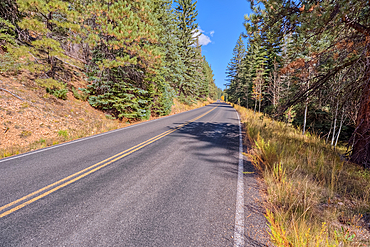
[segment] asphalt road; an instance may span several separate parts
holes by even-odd
[[[236,212],[239,154],[239,121],[235,110],[229,105],[222,103],[216,103],[195,110],[113,131],[103,134],[0,160],[0,246],[234,246],[235,224]],[[245,173],[240,179],[244,184],[242,195],[243,214],[241,216],[244,221],[242,241],[248,246],[265,246],[266,226],[259,203],[258,185],[253,174],[253,169],[247,160],[242,163]]]

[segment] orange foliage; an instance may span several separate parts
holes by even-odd
[[[280,73],[284,74],[291,73],[295,71],[297,69],[301,68],[305,66],[305,62],[303,58],[300,58],[290,63],[280,71],[282,72]]]

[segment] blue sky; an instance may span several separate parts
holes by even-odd
[[[198,14],[197,21],[205,36],[202,36],[200,41],[208,44],[202,46],[202,54],[205,55],[207,60],[210,64],[214,72],[215,83],[219,88],[224,89],[226,75],[225,73],[227,65],[232,57],[232,52],[235,45],[240,34],[246,30],[243,25],[244,19],[244,14],[251,14],[250,3],[246,0],[198,0],[197,5]],[[207,40],[207,36],[211,41]]]

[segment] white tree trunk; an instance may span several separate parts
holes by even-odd
[[[338,98],[336,109],[334,123],[332,138],[331,145],[332,146],[334,145],[335,135],[336,128],[337,116],[338,110],[339,100]]]
[[[343,107],[342,114],[340,124],[339,129],[337,134],[335,144],[335,148],[337,145],[337,144],[341,131],[344,120],[344,114],[345,110]]]
[[[307,102],[305,106],[304,119],[303,126],[302,135],[306,134],[305,133],[306,124],[307,116],[308,105]]]

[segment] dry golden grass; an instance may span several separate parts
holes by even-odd
[[[205,101],[197,101],[197,103],[195,104],[190,105],[184,104],[180,102],[176,99],[174,99],[174,103],[171,109],[171,115],[194,109],[199,108],[205,106],[214,102],[213,100],[209,99],[208,99]]]
[[[8,157],[14,155],[77,139],[97,134],[124,127],[130,125],[130,123],[113,119],[106,116],[101,112],[92,108],[87,102],[80,102],[70,96],[68,100],[68,110],[65,106],[61,107],[57,104],[48,104],[48,111],[41,108],[27,107],[29,108],[21,111],[21,102],[13,97],[6,96],[7,104],[6,108],[0,104],[0,111],[2,106],[8,113],[12,109],[12,116],[10,117],[5,114],[0,117],[3,123],[4,127],[7,133],[0,140],[0,158]],[[213,102],[209,99],[192,105],[186,105],[181,103],[174,99],[171,115],[204,106]],[[138,121],[131,124],[136,124],[142,121]],[[57,113],[51,115],[50,111]],[[17,124],[19,124],[20,128],[16,128]],[[7,125],[11,127],[6,129]],[[29,96],[31,92],[27,92]]]
[[[240,114],[245,127],[248,139],[252,146],[248,153],[251,160],[262,176],[267,188],[267,212],[266,217],[269,223],[272,242],[278,246],[365,246],[369,245],[370,185],[370,171],[341,159],[339,154],[317,136],[309,134],[302,135],[300,130],[296,129],[282,122],[275,121],[268,117],[236,105],[234,106]]]

